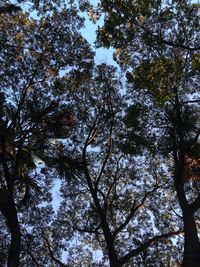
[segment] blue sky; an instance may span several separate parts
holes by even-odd
[[[114,49],[110,48],[109,49],[103,48],[95,48],[96,32],[97,28],[103,24],[103,20],[101,19],[96,22],[96,24],[93,23],[85,13],[85,26],[81,31],[81,32],[83,35],[91,45],[93,49],[96,52],[95,61],[97,64],[104,63],[115,65],[116,65],[116,62],[113,61],[113,55]],[[92,4],[96,5],[98,1],[92,1]]]

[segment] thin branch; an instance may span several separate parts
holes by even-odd
[[[200,135],[200,128],[199,128],[194,139],[193,140],[188,146],[186,150],[186,154],[188,151],[188,150],[192,148],[192,146],[196,144]]]
[[[181,105],[183,105],[193,103],[200,103],[200,99],[193,99],[195,100],[190,100],[182,102]]]
[[[32,259],[36,267],[40,267],[40,264],[36,261],[35,257],[34,257],[29,249],[28,248],[28,253]]]
[[[43,237],[47,245],[48,250],[51,258],[55,263],[63,267],[66,267],[66,265],[62,263],[59,259],[55,258],[55,257],[52,250],[51,246],[48,239],[45,237],[45,233]]]
[[[96,210],[100,219],[101,223],[101,228],[102,228],[105,239],[106,245],[107,245],[108,253],[110,258],[112,257],[117,258],[117,254],[114,247],[114,242],[112,234],[108,223],[106,218],[106,214],[104,212],[103,208],[102,208],[97,194],[97,190],[95,190],[93,186],[92,181],[88,168],[86,158],[87,146],[88,146],[87,142],[89,139],[90,135],[88,135],[88,137],[86,140],[82,153],[83,164],[84,168],[84,172],[91,195],[93,200],[96,207]]]
[[[180,48],[192,51],[196,51],[200,50],[200,46],[195,47],[191,47],[178,43],[174,43],[170,41],[164,39],[158,36],[154,36],[155,38],[160,39],[163,43],[172,47]]]
[[[91,128],[88,134],[88,136],[85,142],[85,144],[83,148],[82,155],[82,160],[83,164],[84,172],[90,192],[95,203],[95,205],[97,209],[99,214],[103,214],[101,213],[103,212],[97,196],[97,192],[95,191],[93,186],[91,177],[88,169],[86,156],[87,154],[87,146],[88,148],[90,138],[94,128],[96,127],[96,124],[99,118],[99,115],[98,115],[95,120],[92,127]]]
[[[179,215],[174,209],[170,203],[170,206],[175,215],[181,219],[182,221],[183,217],[184,216]]]
[[[196,51],[200,50],[200,46],[195,47],[191,47],[180,43],[175,43],[169,40],[167,40],[162,37],[158,35],[153,34],[151,31],[144,26],[140,24],[137,20],[135,20],[135,24],[146,32],[151,36],[164,44],[165,44],[172,47],[185,49],[191,51]]]
[[[4,173],[4,174],[8,188],[10,189],[12,187],[12,183],[10,175],[10,173],[7,160],[6,155],[7,154],[6,151],[6,141],[4,136],[1,136],[1,142],[2,158],[2,162]]]
[[[26,98],[29,88],[32,86],[34,78],[36,77],[37,71],[37,67],[36,67],[30,80],[28,84],[24,87],[21,98],[18,105],[17,110],[13,119],[10,125],[9,124],[9,128],[11,128],[16,125],[15,124],[17,120],[19,115],[20,115],[21,110],[24,104],[24,102]]]
[[[145,194],[141,202],[141,203],[136,206],[135,205],[135,201],[134,204],[132,206],[131,210],[126,219],[113,233],[113,235],[114,237],[127,226],[130,221],[135,213],[137,211],[143,206],[148,196],[155,192],[158,188],[158,186],[155,186],[155,188]]]
[[[109,196],[112,190],[112,189],[116,183],[117,179],[117,175],[119,170],[119,165],[121,158],[122,157],[120,157],[117,162],[117,165],[114,177],[113,182],[111,184],[110,188],[109,188],[107,193],[106,196],[107,198]]]
[[[129,214],[125,220],[113,233],[113,237],[115,238],[117,234],[123,230],[128,224],[132,218],[135,212],[135,201],[134,204],[132,206],[131,210]]]
[[[99,183],[105,168],[109,158],[112,146],[112,137],[113,123],[111,123],[110,128],[109,139],[108,143],[108,147],[107,152],[105,158],[101,167],[101,169],[97,178],[97,180],[95,184],[95,190],[97,190],[98,186]]]
[[[78,226],[73,226],[73,229],[82,233],[88,233],[97,235],[102,234],[104,233],[99,233],[98,230],[99,230],[101,225],[99,224],[95,229],[91,229],[87,228],[87,226],[83,228],[77,227]]]
[[[171,232],[164,234],[156,236],[150,239],[144,243],[139,247],[135,249],[134,249],[128,253],[119,260],[121,266],[126,263],[133,257],[137,256],[140,253],[144,251],[149,247],[154,245],[155,244],[159,241],[170,237],[176,236],[185,232],[182,230],[178,230],[180,231]]]
[[[112,146],[112,136],[113,130],[114,118],[114,114],[112,100],[111,96],[110,87],[108,83],[107,82],[106,77],[104,77],[104,82],[106,89],[107,87],[108,93],[108,97],[109,101],[108,106],[111,117],[110,115],[110,125],[108,141],[108,146],[106,155],[103,163],[95,185],[95,190],[97,190],[97,188],[103,173],[109,158]]]

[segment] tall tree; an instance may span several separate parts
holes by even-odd
[[[183,266],[199,266],[199,242],[197,234],[199,202],[199,139],[198,82],[199,67],[198,26],[198,4],[189,5],[187,1],[119,1],[101,1],[101,10],[105,11],[105,26],[99,30],[98,42],[107,46],[113,45],[116,49],[115,58],[123,68],[128,68],[127,74],[129,95],[123,96],[125,80],[123,76],[118,77],[115,68],[102,64],[93,68],[93,53],[79,31],[84,22],[78,15],[76,4],[80,2],[83,8],[91,7],[87,1],[69,1],[69,9],[66,1],[16,1],[14,5],[5,0],[0,8],[0,58],[1,62],[0,81],[0,100],[2,108],[0,112],[0,223],[1,249],[0,264],[11,266],[130,266],[157,266],[178,264],[182,259],[179,252],[183,244],[180,234],[184,224],[185,237]],[[55,207],[54,184],[60,188],[60,198]],[[38,12],[34,20],[27,11],[29,8]],[[28,4],[23,12],[24,3]],[[175,197],[174,187],[178,197]],[[182,211],[181,215],[178,202]]]
[[[80,251],[87,244],[88,251],[93,250],[101,251],[103,258],[101,262],[104,266],[125,266],[129,264],[136,264],[141,261],[152,262],[151,256],[154,249],[153,245],[160,241],[163,247],[173,249],[169,241],[162,241],[181,233],[178,223],[173,225],[175,218],[171,216],[171,222],[166,226],[161,221],[164,217],[164,212],[170,207],[165,205],[164,199],[171,190],[170,185],[165,183],[165,172],[158,159],[153,159],[148,152],[142,157],[130,157],[119,150],[120,140],[125,129],[122,119],[122,115],[124,111],[124,101],[120,93],[121,84],[115,73],[115,69],[104,64],[95,68],[91,77],[84,73],[75,71],[70,72],[61,82],[66,91],[65,102],[75,107],[74,112],[78,122],[70,143],[81,156],[84,175],[70,182],[62,182],[61,189],[61,196],[63,200],[58,211],[58,215],[54,230],[60,232],[60,237],[69,236],[70,230],[72,238],[65,245],[70,247],[70,243],[78,243],[77,248],[71,251],[68,264],[73,262],[72,266],[79,266],[82,255]],[[163,210],[157,210],[158,201]],[[89,264],[95,262],[90,258]],[[78,241],[72,242],[73,238]]]
[[[56,166],[54,161],[56,150],[52,142],[53,139],[60,138],[64,135],[70,134],[70,129],[73,125],[72,115],[72,111],[62,105],[62,99],[56,96],[54,99],[51,93],[52,82],[60,75],[61,71],[67,71],[67,68],[89,69],[92,64],[93,53],[91,53],[89,46],[79,33],[79,29],[83,25],[83,21],[79,18],[75,6],[69,8],[52,10],[48,17],[35,19],[30,18],[29,13],[21,11],[15,12],[1,12],[0,17],[0,59],[1,63],[0,82],[0,100],[1,104],[0,125],[0,169],[1,173],[0,204],[0,211],[4,217],[11,236],[8,254],[8,266],[19,266],[21,239],[21,233],[18,213],[21,212],[21,205],[26,204],[30,196],[33,189],[39,190],[39,183],[43,181],[37,181],[37,161],[33,155],[40,157],[45,161],[50,160],[52,164]],[[68,162],[68,171],[70,165],[75,171],[74,162],[66,157],[62,160]]]
[[[139,135],[149,133],[155,136],[154,142],[154,149],[165,156],[165,162],[172,174],[175,188],[182,213],[185,235],[184,253],[182,266],[200,266],[200,245],[195,217],[200,207],[199,196],[199,176],[198,172],[199,160],[199,111],[198,107],[199,99],[198,93],[199,75],[199,4],[186,1],[112,1],[101,0],[101,9],[105,14],[104,26],[99,30],[98,43],[107,46],[114,46],[116,50],[115,57],[122,66],[132,67],[133,71],[127,72],[127,77],[131,85],[130,91],[134,94],[140,104],[144,104],[151,115],[148,119],[150,127],[146,127]],[[133,143],[135,138],[139,134],[134,134]],[[148,147],[153,145],[149,140]],[[143,113],[140,120],[144,119]]]

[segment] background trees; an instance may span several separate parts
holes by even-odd
[[[11,239],[8,254],[8,266],[19,266],[21,236],[19,216],[23,210],[22,206],[33,196],[33,192],[39,193],[41,187],[46,187],[41,201],[45,201],[46,193],[48,199],[48,188],[50,185],[50,180],[45,180],[38,174],[37,157],[41,157],[44,161],[48,160],[53,165],[57,165],[54,161],[56,152],[52,140],[55,138],[62,138],[63,134],[68,135],[73,124],[72,111],[62,105],[62,101],[57,96],[53,100],[52,89],[52,84],[61,71],[66,71],[66,68],[73,68],[84,69],[84,64],[87,69],[92,65],[92,54],[87,43],[80,35],[78,31],[83,23],[77,14],[75,8],[71,7],[72,8],[59,11],[53,10],[47,17],[37,20],[30,18],[28,13],[20,11],[14,13],[6,12],[2,12],[1,17],[1,50],[0,54],[1,64],[1,75],[0,79],[1,89],[1,114],[0,125],[1,129],[0,133],[1,137],[1,194],[0,209],[5,219],[6,223],[11,235]],[[62,163],[64,164],[68,158],[62,155]],[[68,166],[74,162],[68,160]]]
[[[69,235],[69,231],[78,241],[78,247],[86,247],[103,254],[102,265],[119,266],[127,264],[135,264],[152,261],[151,256],[154,250],[153,244],[168,237],[174,236],[180,233],[178,224],[172,224],[175,218],[172,214],[167,225],[160,223],[164,218],[165,208],[170,209],[170,207],[160,200],[161,196],[168,198],[171,191],[171,185],[165,182],[166,174],[158,158],[154,160],[148,152],[143,154],[143,158],[139,155],[129,157],[121,151],[121,139],[126,129],[122,119],[125,98],[120,94],[118,89],[122,86],[116,74],[116,70],[103,64],[94,69],[91,77],[83,73],[72,71],[62,79],[62,84],[66,91],[66,101],[75,107],[74,114],[78,120],[72,140],[67,142],[81,155],[84,172],[79,178],[71,181],[63,182],[61,186],[61,196],[63,200],[58,211],[58,220],[55,227],[62,232],[61,236]],[[80,264],[77,253],[73,262],[74,266]],[[170,243],[164,241],[163,245],[166,250]],[[139,255],[150,247],[146,255]],[[160,210],[155,209],[159,200]],[[74,239],[70,239],[66,247],[70,247],[70,243]],[[71,262],[73,254],[69,254]]]
[[[85,1],[75,2],[57,1],[18,1],[15,5],[5,1],[0,8],[0,58],[1,62],[0,81],[0,100],[2,108],[0,112],[0,185],[0,224],[1,248],[0,265],[11,266],[180,266],[182,260],[182,266],[199,266],[199,240],[197,235],[199,224],[199,112],[198,108],[199,40],[198,5],[182,1],[163,2],[159,1],[101,1],[98,12],[104,12],[105,24],[98,32],[97,45],[116,47],[115,58],[121,67],[121,73],[113,67],[105,64],[95,65],[93,61],[93,54],[87,42],[80,34],[80,30],[83,25],[83,19],[79,16],[78,3],[84,8],[93,8]],[[28,13],[29,8],[38,13]],[[185,233],[185,242],[183,238],[183,228]]]
[[[129,1],[125,3],[117,1],[112,2],[113,9],[108,8],[108,1],[101,1],[101,7],[106,13],[104,26],[99,31],[99,38],[105,46],[113,45],[117,48],[116,53],[116,59],[124,66],[132,67],[132,72],[127,72],[127,78],[132,85],[130,91],[137,96],[141,95],[142,100],[140,104],[144,103],[144,97],[148,96],[145,104],[145,108],[154,110],[149,119],[152,128],[142,129],[142,135],[149,131],[155,135],[154,144],[155,149],[160,153],[165,155],[165,161],[172,158],[173,162],[171,167],[174,184],[180,206],[182,211],[185,234],[185,244],[184,257],[182,266],[198,266],[200,261],[199,258],[199,241],[197,233],[197,226],[195,222],[195,214],[199,208],[198,174],[194,180],[189,170],[191,162],[198,161],[197,151],[199,146],[198,142],[199,134],[199,114],[198,105],[199,101],[198,92],[198,65],[197,60],[199,53],[199,37],[198,33],[199,29],[199,22],[198,18],[199,10],[199,4],[192,4],[187,1],[180,2],[176,1],[168,2],[164,4],[163,1]],[[190,194],[187,190],[190,181]],[[147,144],[151,150],[151,144]],[[192,169],[198,168],[198,164]],[[144,112],[140,115],[144,117]]]

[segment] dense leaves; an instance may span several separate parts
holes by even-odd
[[[75,68],[81,70],[88,69],[92,66],[93,54],[90,50],[89,46],[79,33],[82,21],[78,16],[75,7],[58,11],[54,10],[48,18],[32,19],[27,12],[4,12],[0,15],[1,25],[1,51],[0,55],[1,65],[0,81],[1,99],[1,116],[0,120],[1,152],[0,156],[1,164],[1,198],[0,209],[6,222],[11,238],[8,256],[8,266],[18,266],[20,253],[22,228],[21,221],[26,216],[24,206],[33,208],[32,204],[37,205],[51,201],[50,190],[52,182],[50,178],[46,180],[43,169],[40,165],[46,163],[55,174],[64,176],[75,175],[81,170],[80,163],[68,153],[64,152],[56,140],[70,135],[74,122],[72,116],[73,109],[69,110],[67,106],[62,104],[62,95],[58,96],[53,93],[53,83],[62,71]]]
[[[181,266],[198,266],[200,261],[199,257],[200,245],[198,235],[198,218],[196,221],[194,213],[199,210],[199,194],[198,187],[199,179],[197,173],[198,159],[194,156],[198,154],[199,124],[199,111],[198,107],[199,97],[198,55],[199,51],[199,4],[192,4],[188,1],[126,1],[117,5],[118,1],[113,2],[114,9],[110,10],[108,1],[101,1],[101,7],[105,12],[105,22],[98,35],[98,44],[103,44],[107,46],[113,45],[116,49],[115,58],[124,68],[128,69],[127,76],[133,105],[128,111],[127,118],[131,116],[131,112],[138,104],[143,106],[151,113],[151,117],[142,113],[136,120],[145,122],[143,133],[154,133],[154,146],[153,153],[158,153],[164,156],[163,164],[171,170],[178,201],[182,211],[185,234],[184,258]],[[152,142],[144,144],[144,148],[152,152]],[[188,194],[188,181],[190,181],[191,190]],[[133,122],[132,129],[133,134],[135,128]],[[131,145],[128,152],[132,153]],[[137,140],[137,135],[135,135],[135,143]],[[134,137],[131,143],[134,144]]]
[[[112,1],[102,0],[96,8],[88,1],[20,1],[15,2],[3,1],[0,7],[0,102],[1,106],[0,117],[0,265],[12,267],[23,266],[109,266],[113,267],[130,266],[171,266],[196,267],[200,265],[199,220],[200,197],[199,190],[199,134],[199,5],[188,1]],[[95,23],[102,13],[102,26],[98,29],[96,45],[115,48],[114,59],[119,64],[117,68],[104,63],[96,65],[93,60],[94,53],[80,32],[85,20],[80,16],[82,11],[86,11],[91,20]]]

